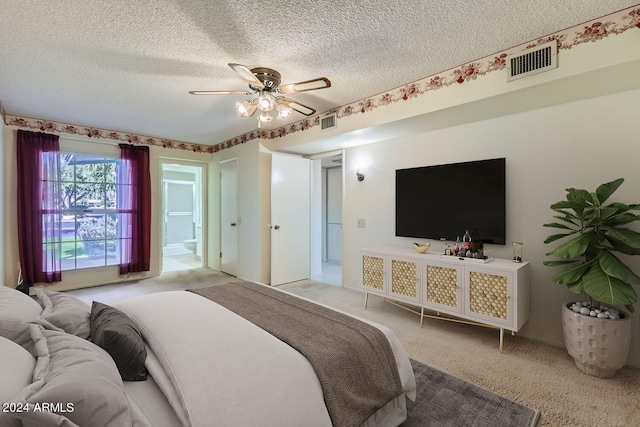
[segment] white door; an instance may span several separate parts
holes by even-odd
[[[272,158],[271,201],[271,282],[273,286],[309,278],[310,271],[310,160],[297,157],[273,154]]]
[[[238,241],[238,231],[239,227],[238,212],[237,166],[237,160],[226,161],[221,163],[220,188],[221,229],[220,232],[221,237],[220,270],[233,276],[237,276]]]

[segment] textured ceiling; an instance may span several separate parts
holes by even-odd
[[[283,0],[276,2],[242,0],[224,1],[164,0],[113,0],[106,2],[79,0],[2,0],[0,34],[0,100],[7,114],[121,131],[187,142],[212,145],[257,128],[256,118],[238,118],[233,105],[244,96],[192,96],[188,90],[247,90],[247,86],[226,63],[275,68],[282,74],[283,84],[324,76],[332,80],[332,88],[290,96],[317,109],[319,113],[371,96],[586,21],[635,5],[638,0],[585,0],[562,2],[555,0],[485,0],[472,2],[460,0],[381,0],[361,1]],[[275,121],[268,128],[276,128],[287,122]],[[291,122],[304,117],[294,113]]]

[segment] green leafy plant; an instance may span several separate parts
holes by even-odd
[[[115,240],[117,223],[115,219],[107,214],[105,224],[105,214],[97,218],[84,218],[77,230],[77,235],[83,245],[84,253],[91,256],[104,256],[105,252],[105,247],[111,250],[115,250]]]
[[[630,255],[640,255],[640,234],[624,226],[639,220],[640,216],[632,212],[640,210],[640,204],[605,203],[625,180],[621,178],[601,185],[594,192],[572,188],[566,189],[566,200],[551,204],[550,208],[558,214],[553,217],[561,222],[544,223],[544,226],[564,230],[559,234],[553,234],[545,239],[546,244],[562,239],[569,238],[546,255],[561,259],[543,262],[548,266],[572,265],[571,267],[555,275],[552,279],[555,283],[566,285],[572,292],[586,295],[602,303],[614,305],[623,305],[632,313],[638,296],[632,284],[640,284],[640,277],[613,254],[617,252]]]

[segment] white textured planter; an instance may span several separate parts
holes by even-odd
[[[613,320],[609,319],[601,319],[576,313],[569,308],[572,303],[562,305],[562,317],[565,342],[569,354],[574,358],[576,366],[582,371],[590,375],[605,378],[612,377],[618,369],[622,368],[626,363],[630,346],[630,337],[631,327],[630,316],[625,314],[625,318]]]

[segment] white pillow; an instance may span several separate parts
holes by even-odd
[[[19,344],[32,353],[33,347],[33,342],[29,334],[28,323],[36,319],[42,313],[42,308],[37,302],[27,295],[12,288],[0,285],[0,336],[4,337]]]
[[[18,392],[31,383],[36,360],[29,352],[19,345],[4,337],[0,337],[0,379],[0,404],[6,405]],[[5,409],[11,411],[11,408],[4,408],[0,408],[0,426],[9,427],[22,427],[21,421],[17,418],[13,417],[10,412],[4,412]]]
[[[30,334],[35,344],[37,359],[33,373],[33,382],[16,393],[9,404],[24,405],[28,403],[34,409],[36,404],[54,403],[59,405],[58,411],[30,411],[16,414],[26,426],[132,427],[132,418],[126,393],[116,365],[107,352],[89,341],[63,332],[48,330],[37,324],[30,324]]]
[[[36,294],[39,300],[43,310],[36,322],[51,330],[45,322],[39,322],[43,319],[62,331],[87,339],[90,334],[90,317],[91,307],[83,301],[72,296],[61,292],[47,291],[36,287]]]

